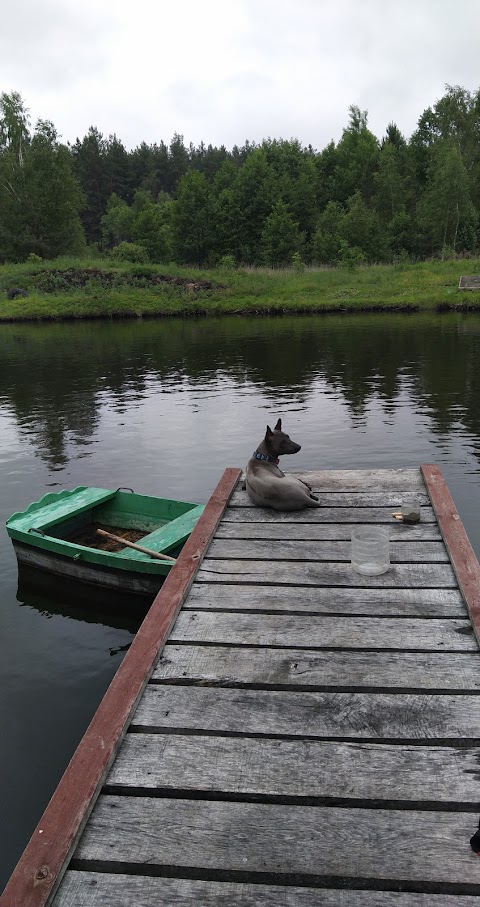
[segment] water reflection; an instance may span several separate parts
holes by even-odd
[[[18,565],[17,600],[21,606],[34,609],[44,617],[51,618],[56,615],[72,620],[99,625],[125,631],[133,636],[137,631],[151,604],[151,597],[121,595],[108,589],[99,591],[90,586],[86,589],[82,583],[72,583],[71,579],[63,578],[29,566]],[[125,651],[125,647],[116,647],[116,651]]]
[[[476,316],[403,316],[399,315],[270,319],[180,320],[44,326],[3,326],[0,338],[0,402],[14,417],[20,433],[29,437],[39,455],[52,470],[64,468],[73,454],[82,458],[90,455],[103,411],[115,417],[116,427],[123,428],[124,417],[154,394],[157,400],[173,393],[181,407],[183,394],[190,409],[199,411],[207,399],[233,386],[236,393],[254,389],[274,411],[285,401],[297,413],[313,405],[320,381],[322,393],[341,397],[359,427],[369,406],[375,399],[387,419],[407,398],[416,411],[430,417],[434,432],[445,433],[460,425],[478,437],[480,428],[480,372],[477,367],[480,339],[480,319]]]

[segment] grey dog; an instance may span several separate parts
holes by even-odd
[[[255,505],[262,507],[269,507],[279,511],[292,511],[321,506],[318,500],[311,492],[311,487],[293,475],[285,475],[278,466],[280,456],[286,454],[294,454],[302,448],[283,431],[280,418],[272,431],[267,424],[265,437],[255,451],[247,464],[245,486],[250,499]]]

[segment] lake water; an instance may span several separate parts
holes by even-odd
[[[281,415],[286,431],[303,446],[299,454],[282,462],[285,469],[404,467],[430,462],[440,464],[476,553],[480,553],[480,317],[474,315],[346,316],[104,322],[50,325],[4,325],[0,327],[0,522],[47,491],[82,484],[106,487],[129,486],[144,493],[205,503],[226,466],[243,466],[266,430]],[[57,595],[39,586],[17,587],[17,563],[4,528],[0,533],[1,608],[0,613],[0,810],[1,814],[0,891],[6,882],[135,631],[135,621],[124,615],[114,618],[97,610],[89,613],[69,592]]]

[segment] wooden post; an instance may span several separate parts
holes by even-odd
[[[440,529],[446,547],[462,594],[464,598],[477,641],[480,647],[480,567],[456,508],[439,467],[435,465],[421,465],[421,470]]]

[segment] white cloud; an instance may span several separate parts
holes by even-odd
[[[246,138],[259,141],[264,137],[295,137],[320,149],[331,139],[338,140],[348,119],[348,107],[352,102],[369,111],[369,124],[379,137],[392,119],[409,136],[423,110],[443,94],[445,83],[460,84],[473,91],[479,87],[476,60],[480,18],[478,0],[361,0],[214,0],[169,2],[148,0],[85,0],[80,7],[72,0],[23,0],[3,11],[0,41],[0,90],[20,90],[33,116],[51,119],[65,139],[73,141],[94,124],[105,134],[116,133],[130,148],[140,142],[169,141],[175,131],[183,134],[187,143],[242,144]]]

